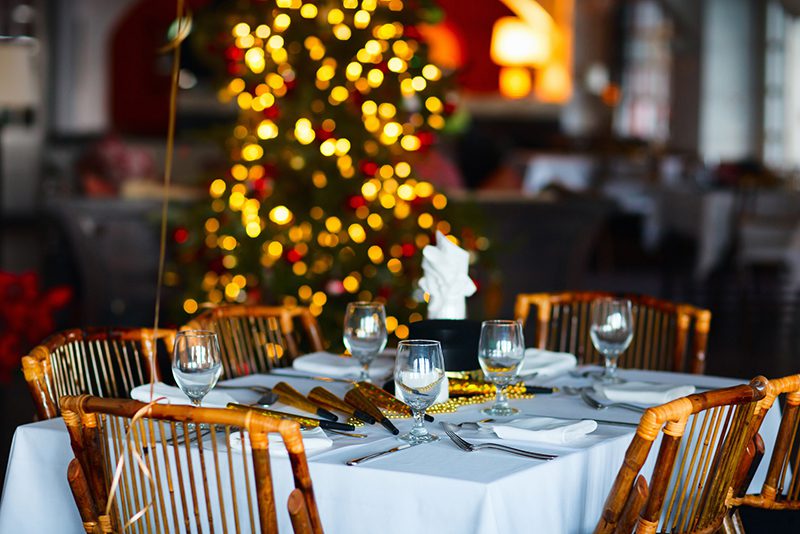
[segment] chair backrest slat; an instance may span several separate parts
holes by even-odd
[[[104,525],[91,532],[121,532],[129,521],[128,531],[138,533],[182,532],[208,533],[251,532],[275,533],[278,525],[270,462],[268,433],[279,433],[288,452],[295,483],[294,500],[301,498],[307,521],[298,523],[292,518],[297,534],[316,534],[322,531],[298,423],[250,412],[167,405],[147,405],[133,400],[107,399],[84,395],[62,397],[60,405],[69,430],[80,471],[91,474],[103,483],[99,489],[88,483],[83,491],[76,494],[76,502],[86,525]],[[104,515],[113,475],[119,464],[121,473],[110,515]],[[77,467],[72,467],[70,477],[75,479]],[[88,458],[101,456],[99,465]],[[295,501],[291,510],[299,509]]]
[[[224,376],[230,378],[260,372],[267,372],[274,367],[283,367],[291,364],[291,360],[301,354],[301,344],[297,342],[301,329],[305,349],[309,351],[322,351],[324,347],[316,319],[307,307],[256,306],[233,305],[209,309],[192,319],[184,328],[208,330],[216,332],[220,338]],[[299,329],[295,328],[295,322],[299,323]]]
[[[692,395],[646,410],[605,504],[603,513],[595,530],[596,534],[633,532],[627,509],[631,500],[636,501],[642,489],[636,479],[659,432],[662,436],[645,503],[636,522],[636,532],[704,533],[713,531],[720,526],[730,510],[736,503],[733,496],[738,494],[744,481],[742,468],[748,444],[752,443],[765,414],[774,399],[767,395],[769,384],[765,378],[757,377],[748,384]]]
[[[631,300],[634,320],[634,336],[631,344],[620,360],[626,367],[683,372],[703,373],[705,363],[707,338],[711,315],[709,311],[685,304],[679,304],[642,295],[619,295],[607,292],[562,292],[556,293],[517,294],[515,307],[515,318],[526,322],[535,309],[534,343],[537,348],[574,353],[582,364],[601,363],[604,357],[593,347],[589,334],[591,323],[591,304],[594,300],[612,297],[627,298]]]
[[[89,328],[69,330],[53,335],[36,347],[22,359],[23,372],[37,409],[38,416],[43,419],[59,416],[58,400],[61,396],[70,395],[90,394],[105,397],[128,397],[131,388],[150,382],[151,365],[158,356],[158,347],[165,357],[171,358],[175,331],[168,329],[159,329],[155,343],[153,339],[154,331],[150,329],[134,328]],[[155,361],[156,380],[160,375],[158,361]]]

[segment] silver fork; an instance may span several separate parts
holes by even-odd
[[[455,445],[464,451],[471,452],[487,448],[499,450],[526,457],[542,460],[551,460],[558,457],[555,455],[540,453],[515,448],[495,443],[472,444],[466,441],[455,433],[455,426],[448,423],[442,422],[441,424],[445,432]]]
[[[600,410],[612,407],[618,407],[639,413],[643,413],[646,409],[646,408],[632,404],[621,402],[613,402],[605,403],[601,402],[589,395],[585,389],[579,392],[581,397],[586,404],[595,409]]]

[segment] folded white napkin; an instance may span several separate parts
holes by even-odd
[[[322,450],[332,446],[333,442],[325,433],[323,429],[318,427],[311,429],[302,431],[303,442],[306,453]],[[246,452],[250,452],[250,439],[247,431],[230,433],[230,444],[231,450],[235,450],[242,451],[244,441]],[[288,456],[288,452],[283,444],[282,436],[278,433],[270,433],[268,437],[270,442],[269,450],[271,455],[284,456]]]
[[[357,359],[324,352],[314,352],[297,358],[292,362],[293,369],[306,373],[339,378],[355,377],[360,373],[361,365]],[[393,367],[393,362],[384,358],[376,358],[370,365],[369,372],[372,377],[385,377],[389,375]]]
[[[597,428],[597,423],[593,420],[567,421],[560,419],[541,417],[518,419],[500,424],[480,424],[480,426],[486,426],[492,429],[499,438],[520,441],[529,441],[564,445],[579,439],[592,432]]]
[[[659,384],[630,381],[618,384],[596,384],[593,389],[613,402],[625,402],[653,406],[663,404],[695,392],[695,386],[691,385]]]
[[[436,231],[436,245],[428,245],[423,248],[423,259],[421,264],[424,275],[419,281],[419,287],[429,294],[429,301],[427,309],[429,319],[464,319],[466,315],[466,309],[465,298],[475,293],[477,287],[468,274],[469,264],[469,253],[452,242],[440,232]]]
[[[538,373],[536,378],[551,377],[566,372],[575,368],[577,364],[577,359],[573,354],[562,352],[557,352],[534,348],[525,348],[524,357],[520,374],[536,372]]]
[[[167,397],[159,403],[162,404],[185,405],[192,405],[188,397],[177,387],[170,386],[161,382],[154,383],[154,398],[163,397]],[[221,391],[216,391],[212,390],[206,395],[201,403],[203,407],[214,407],[225,408],[229,402],[237,402],[233,397]],[[143,402],[147,403],[151,401],[150,392],[150,384],[145,384],[140,386],[135,387],[130,393],[131,398]]]

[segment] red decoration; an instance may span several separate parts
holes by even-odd
[[[348,200],[348,204],[352,209],[356,209],[362,206],[366,206],[366,201],[364,197],[360,195],[353,195]]]
[[[189,236],[189,233],[187,229],[183,227],[179,227],[174,230],[173,235],[175,242],[182,244],[186,242]]]
[[[0,309],[0,381],[9,381],[12,371],[19,369],[21,357],[37,343],[53,332],[55,328],[53,317],[54,312],[66,306],[72,297],[72,290],[66,286],[61,286],[42,292],[38,276],[32,272],[19,275],[0,272],[0,302],[4,302]]]
[[[402,252],[403,256],[407,257],[411,257],[415,254],[416,250],[416,247],[412,244],[410,243],[406,243],[402,245]]]
[[[295,263],[301,259],[302,259],[302,256],[296,249],[292,248],[286,254],[286,259],[291,263]]]
[[[280,110],[277,105],[273,105],[263,110],[263,115],[267,118],[271,120],[275,120],[279,118],[280,114]]]
[[[360,163],[360,169],[363,174],[368,177],[374,177],[378,170],[378,165],[374,162],[369,160],[365,160]]]

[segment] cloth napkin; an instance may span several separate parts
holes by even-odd
[[[469,261],[469,253],[452,242],[440,232],[436,231],[436,244],[424,247],[422,265],[424,275],[419,281],[420,287],[429,294],[428,313],[428,319],[464,319],[466,315],[466,297],[470,296],[475,293],[477,287],[468,275]]]
[[[691,385],[659,384],[644,382],[631,381],[618,384],[596,384],[593,389],[613,402],[625,402],[651,406],[663,404],[695,392],[695,386]]]
[[[597,423],[593,420],[567,421],[559,419],[543,417],[516,419],[502,424],[480,423],[481,427],[490,427],[499,438],[518,441],[527,441],[565,445],[577,440],[594,431],[597,427]]]
[[[577,359],[573,354],[562,352],[557,352],[534,348],[526,348],[524,354],[524,358],[520,374],[536,372],[538,373],[536,378],[551,377],[566,372],[575,368],[577,364]]]
[[[295,358],[292,365],[294,370],[312,374],[327,376],[337,378],[345,378],[357,376],[362,368],[357,359],[324,352],[315,352]],[[369,370],[370,375],[374,377],[385,377],[393,370],[393,362],[384,358],[379,357],[372,361]]]
[[[154,383],[154,398],[167,397],[159,403],[165,404],[182,405],[190,405],[192,404],[188,397],[177,387],[170,386],[161,382]],[[229,402],[237,402],[233,397],[221,391],[216,391],[212,390],[206,395],[201,403],[203,407],[212,407],[225,408]],[[150,395],[150,384],[145,384],[140,386],[135,387],[130,393],[131,398],[148,404],[151,400]]]
[[[302,431],[303,442],[306,453],[312,452],[329,448],[333,445],[333,441],[326,435],[323,429],[318,427],[311,429]],[[244,441],[246,452],[250,452],[250,439],[247,431],[230,433],[230,444],[231,450],[242,451]],[[282,456],[288,456],[288,452],[283,444],[282,436],[278,433],[270,433],[268,437],[270,444],[269,449],[271,455]]]

